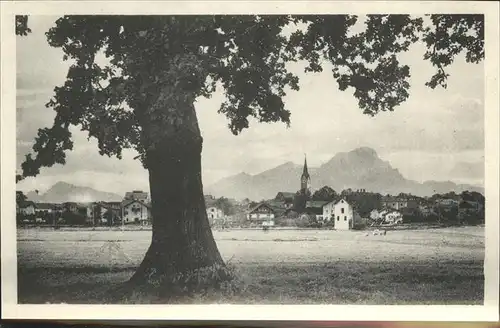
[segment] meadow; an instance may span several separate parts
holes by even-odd
[[[222,256],[237,272],[245,286],[244,293],[215,298],[197,298],[189,301],[198,303],[279,304],[482,304],[484,291],[483,261],[484,257],[484,228],[480,227],[450,228],[390,231],[385,235],[373,235],[363,231],[302,230],[241,230],[213,231]],[[48,303],[104,303],[106,291],[129,278],[142,259],[150,241],[151,231],[57,231],[40,229],[19,229],[17,237],[18,271],[18,302],[31,304]],[[142,298],[125,302],[161,303],[161,300]]]

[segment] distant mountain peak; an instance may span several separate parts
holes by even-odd
[[[30,200],[38,202],[54,203],[75,202],[112,201],[119,201],[123,199],[123,197],[114,193],[99,191],[90,187],[78,186],[62,181],[58,181],[53,185],[44,193],[29,192],[27,196]]]
[[[411,193],[418,196],[429,196],[435,193],[445,193],[451,191],[461,192],[463,190],[480,191],[485,188],[468,185],[457,184],[450,181],[428,181],[421,183],[407,179],[387,161],[381,159],[373,148],[367,147],[359,147],[347,152],[340,152],[319,167],[311,171],[311,181],[316,190],[324,186],[329,186],[339,192],[346,188],[359,189],[387,194]],[[300,187],[300,178],[302,171],[302,166],[289,161],[257,174],[247,176],[243,179],[241,175],[225,178],[207,187],[212,195],[241,199],[248,198],[252,200],[271,199],[280,191],[297,191]]]
[[[373,148],[367,147],[359,147],[349,152],[350,153],[369,156],[373,157],[378,158],[378,154],[377,153]]]

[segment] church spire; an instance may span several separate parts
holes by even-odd
[[[310,176],[308,172],[307,162],[306,155],[305,155],[303,171],[301,178],[301,190],[306,193],[309,193],[310,191],[311,180]]]
[[[304,153],[305,157],[304,161],[303,174],[302,173],[303,177],[305,177],[309,178],[308,168],[307,166],[307,162],[306,153],[305,155]]]

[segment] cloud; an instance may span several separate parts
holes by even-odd
[[[469,162],[460,162],[456,163],[450,172],[452,176],[456,179],[460,180],[467,179],[471,179],[484,180],[484,159],[483,161]]]
[[[484,153],[484,64],[466,64],[462,57],[457,59],[448,71],[451,75],[447,89],[431,90],[424,85],[436,70],[422,58],[425,48],[422,44],[414,46],[401,57],[401,62],[411,67],[411,83],[410,98],[393,112],[380,114],[374,117],[363,115],[351,91],[340,92],[328,68],[321,73],[304,75],[300,63],[289,66],[300,76],[301,91],[289,93],[285,99],[287,107],[292,112],[290,129],[281,123],[265,124],[252,121],[250,127],[238,136],[233,136],[227,126],[228,120],[217,111],[224,98],[220,90],[210,99],[199,99],[196,105],[200,126],[204,140],[202,162],[204,184],[207,185],[223,177],[241,172],[257,173],[288,161],[301,163],[306,152],[310,166],[319,166],[338,152],[348,151],[361,146],[372,147],[408,177],[417,180],[472,179],[479,179],[476,171],[460,168],[460,163],[481,161]],[[51,126],[55,112],[43,107],[53,94],[53,87],[63,84],[69,63],[61,61],[62,51],[48,46],[44,34],[53,24],[55,17],[34,17],[29,18],[33,33],[27,37],[18,39],[17,48],[17,164],[21,163],[40,127]],[[85,133],[74,129],[74,150],[68,154],[66,165],[44,169],[39,177],[23,182],[25,186],[46,185],[61,180],[77,184],[96,186],[103,190],[117,191],[121,188],[143,188],[147,181],[147,174],[138,161],[133,161],[134,151],[127,152],[122,160],[99,156],[95,141],[87,141]]]

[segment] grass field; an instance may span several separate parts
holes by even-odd
[[[390,231],[384,236],[375,236],[362,231],[333,231],[319,230],[297,231],[279,231],[239,230],[214,232],[219,249],[224,258],[236,268],[245,285],[245,293],[222,299],[196,299],[191,302],[252,303],[277,304],[482,304],[484,280],[483,271],[484,245],[484,228],[477,227]],[[19,229],[18,234],[18,303],[102,303],[106,291],[129,278],[141,260],[150,242],[151,231],[56,231],[41,229]],[[145,300],[141,299],[134,302],[160,302],[153,299]]]

